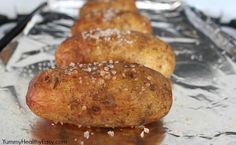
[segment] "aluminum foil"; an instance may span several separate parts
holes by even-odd
[[[117,129],[81,128],[70,125],[53,124],[42,119],[36,116],[30,111],[25,102],[25,96],[27,91],[28,83],[35,74],[47,69],[55,67],[54,58],[55,49],[60,43],[70,35],[70,28],[77,16],[79,7],[83,4],[83,1],[75,1],[71,0],[66,2],[64,1],[49,1],[49,6],[35,15],[21,34],[7,46],[1,54],[0,63],[0,140],[1,144],[11,143],[26,144],[94,144],[101,145],[105,144],[154,145],[212,145],[236,145],[236,65],[234,60],[235,56],[235,40],[225,34],[208,18],[178,1],[167,1],[163,2],[151,1],[137,1],[140,12],[151,20],[155,35],[170,43],[174,49],[177,57],[177,65],[174,73],[171,79],[173,83],[173,93],[174,101],[170,113],[160,121],[144,127],[149,128],[149,133],[144,133],[142,138],[143,129],[127,129],[129,128]],[[114,136],[108,134],[109,131],[114,132]]]

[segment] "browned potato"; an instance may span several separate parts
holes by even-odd
[[[105,30],[97,30],[86,32],[81,33],[73,37],[68,39],[61,44],[57,50],[56,55],[56,61],[58,65],[63,66],[70,64],[72,62],[78,62],[87,63],[97,61],[109,60],[110,59],[134,63],[142,64],[159,72],[165,76],[170,77],[175,67],[175,55],[171,47],[166,43],[162,41],[154,36],[150,34],[145,34],[140,32],[130,31],[120,31],[116,29],[109,29]]]
[[[112,10],[107,10],[109,11],[94,13],[92,12],[88,14],[76,21],[71,30],[72,30],[72,34],[74,35],[81,32],[86,31],[92,30],[97,28],[104,29],[110,28],[114,28],[122,30],[132,30],[141,32],[146,33],[152,33],[152,28],[149,20],[145,17],[137,13],[129,12],[119,12]]]
[[[44,71],[32,80],[29,87],[26,98],[27,104],[32,111],[39,116],[48,120],[85,126],[104,127],[128,127],[141,125],[156,121],[166,115],[170,109],[172,102],[172,93],[169,80],[156,71],[150,69],[140,65],[115,62],[111,60],[108,62],[89,64],[72,64],[66,68],[60,68]]]
[[[81,17],[89,13],[94,12],[96,13],[97,12],[105,11],[109,9],[120,11],[126,11],[137,12],[137,9],[135,4],[135,0],[93,0],[91,1],[87,1],[83,7],[81,7],[80,12],[80,17]]]

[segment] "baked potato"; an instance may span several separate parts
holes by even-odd
[[[122,30],[132,30],[141,32],[146,33],[152,33],[152,28],[150,22],[146,17],[141,15],[137,13],[111,10],[106,10],[108,11],[94,13],[92,12],[78,19],[74,24],[71,29],[72,35],[75,35],[80,32],[92,30],[97,28],[102,29],[114,28]]]
[[[125,11],[136,12],[134,13],[138,12],[138,11],[135,4],[135,0],[94,0],[90,1],[87,1],[80,9],[79,16],[81,17],[92,12],[96,13],[98,12],[107,11],[108,9],[120,11]]]
[[[157,72],[141,65],[135,64],[130,64],[119,62],[113,62],[111,59],[109,62],[105,62],[89,64],[76,64],[72,63],[68,67],[52,69],[45,71],[36,76],[30,83],[26,98],[27,106],[37,115],[51,121],[85,126],[102,127],[129,127],[142,125],[153,122],[161,118],[167,114],[172,104],[172,92],[169,80]]]
[[[175,55],[172,49],[169,45],[158,38],[150,34],[145,34],[140,32],[132,31],[122,31],[115,29],[107,29],[105,30],[94,30],[80,33],[64,41],[58,48],[55,55],[56,57],[56,63],[60,66],[64,66],[69,64],[72,62],[78,63],[77,62],[87,63],[97,61],[109,60],[110,59],[132,63],[136,63],[145,65],[145,66],[155,70],[167,77],[170,77],[174,70],[175,66]]]

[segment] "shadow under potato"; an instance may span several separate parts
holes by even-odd
[[[54,144],[63,144],[74,145],[78,144],[91,145],[143,145],[157,145],[161,143],[165,136],[165,131],[163,127],[161,122],[157,122],[150,124],[146,125],[145,127],[149,129],[149,133],[144,133],[143,139],[140,135],[143,130],[144,129],[136,128],[113,128],[115,129],[109,128],[82,128],[84,127],[78,128],[77,126],[65,124],[63,125],[58,124],[56,125],[52,125],[51,123],[44,120],[40,120],[34,124],[31,132],[32,134],[32,139],[39,140],[50,141],[54,142]],[[87,139],[83,136],[85,131],[89,131],[89,138]],[[114,136],[112,136],[108,135],[108,131],[114,131]],[[56,143],[56,141],[60,141],[58,142]]]

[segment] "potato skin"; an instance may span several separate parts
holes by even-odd
[[[96,13],[99,12],[103,12],[109,9],[112,10],[125,11],[136,12],[134,13],[138,12],[135,4],[135,0],[94,0],[90,1],[87,1],[80,9],[79,17],[81,17],[87,14],[92,12]]]
[[[58,48],[55,55],[56,57],[56,61],[59,66],[64,66],[69,64],[72,62],[78,63],[76,62],[87,63],[97,61],[109,60],[110,59],[128,62],[129,63],[135,63],[142,64],[161,73],[162,74],[167,77],[170,77],[174,70],[175,66],[175,55],[171,47],[166,43],[156,37],[149,34],[145,34],[140,32],[132,31],[120,31],[116,29],[108,29],[106,30],[97,30],[85,32],[76,35],[64,41]]]
[[[109,11],[94,13],[92,12],[78,19],[74,24],[71,29],[72,35],[76,35],[78,33],[85,31],[87,31],[99,28],[99,29],[103,29],[114,28],[121,30],[130,30],[137,31],[145,33],[152,33],[152,29],[150,21],[146,17],[141,15],[137,13],[129,12],[119,12],[111,10],[107,10]]]
[[[117,63],[110,62],[103,63],[72,65],[66,68],[58,68],[42,72],[31,81],[27,94],[26,99],[27,104],[32,111],[39,116],[48,120],[85,126],[102,127],[128,127],[142,125],[158,120],[167,114],[172,104],[172,93],[170,84],[168,79],[163,76],[159,73],[155,71],[140,65],[135,64]]]

